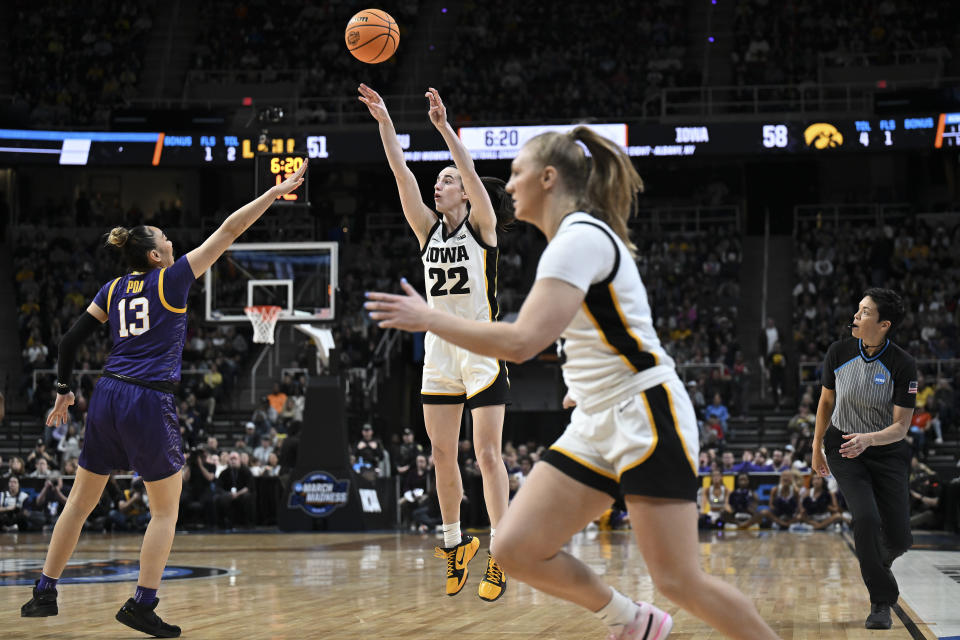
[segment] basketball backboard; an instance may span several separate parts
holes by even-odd
[[[281,307],[278,323],[327,323],[335,320],[335,297],[337,285],[338,245],[334,242],[306,242],[300,243],[278,242],[274,243],[238,243],[231,246],[224,254],[205,274],[206,295],[205,316],[208,321],[227,323],[248,321],[243,309],[248,306],[276,305]]]

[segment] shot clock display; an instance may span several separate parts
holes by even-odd
[[[307,154],[297,153],[284,153],[280,154],[258,154],[255,159],[255,195],[259,195],[268,189],[281,183],[289,177],[295,174],[304,164]],[[308,190],[308,181],[304,180],[303,185],[294,192],[278,197],[278,203],[309,205]]]

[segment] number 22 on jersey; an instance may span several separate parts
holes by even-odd
[[[119,328],[118,336],[124,338],[131,336],[141,335],[150,329],[149,308],[149,300],[145,297],[140,297],[129,300],[129,311],[135,312],[133,320],[127,323],[127,299],[121,299],[118,304]]]
[[[428,271],[429,277],[435,281],[430,291],[431,296],[441,296],[451,294],[455,295],[460,294],[467,294],[471,292],[467,285],[468,281],[468,272],[465,266],[450,267],[446,272],[441,268],[430,268]],[[448,290],[443,289],[447,281],[449,276],[449,281],[454,281],[453,287]]]

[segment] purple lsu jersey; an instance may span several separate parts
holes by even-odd
[[[179,382],[181,374],[182,355],[187,329],[186,304],[189,290],[195,279],[191,266],[184,254],[169,268],[154,269],[148,272],[133,272],[105,284],[94,298],[94,303],[107,313],[113,344],[104,368],[111,372],[147,381]]]

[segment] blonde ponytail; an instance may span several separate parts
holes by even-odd
[[[632,164],[628,155],[616,144],[585,126],[579,126],[567,133],[548,132],[535,137],[528,143],[533,145],[535,159],[544,166],[552,166],[556,168],[567,190],[577,201],[577,206],[606,223],[626,245],[632,256],[636,258],[636,247],[629,237],[628,220],[635,210],[638,194],[644,190],[643,181]],[[584,148],[589,151],[591,158],[587,157]]]
[[[122,249],[126,243],[131,233],[125,227],[115,227],[110,231],[106,240],[106,244]]]
[[[629,237],[627,222],[636,209],[638,193],[643,191],[644,185],[641,177],[633,166],[629,157],[618,145],[585,126],[578,126],[568,133],[572,140],[582,143],[589,150],[591,157],[590,166],[585,188],[587,205],[593,215],[607,223],[629,249],[632,256],[636,258],[636,247]]]

